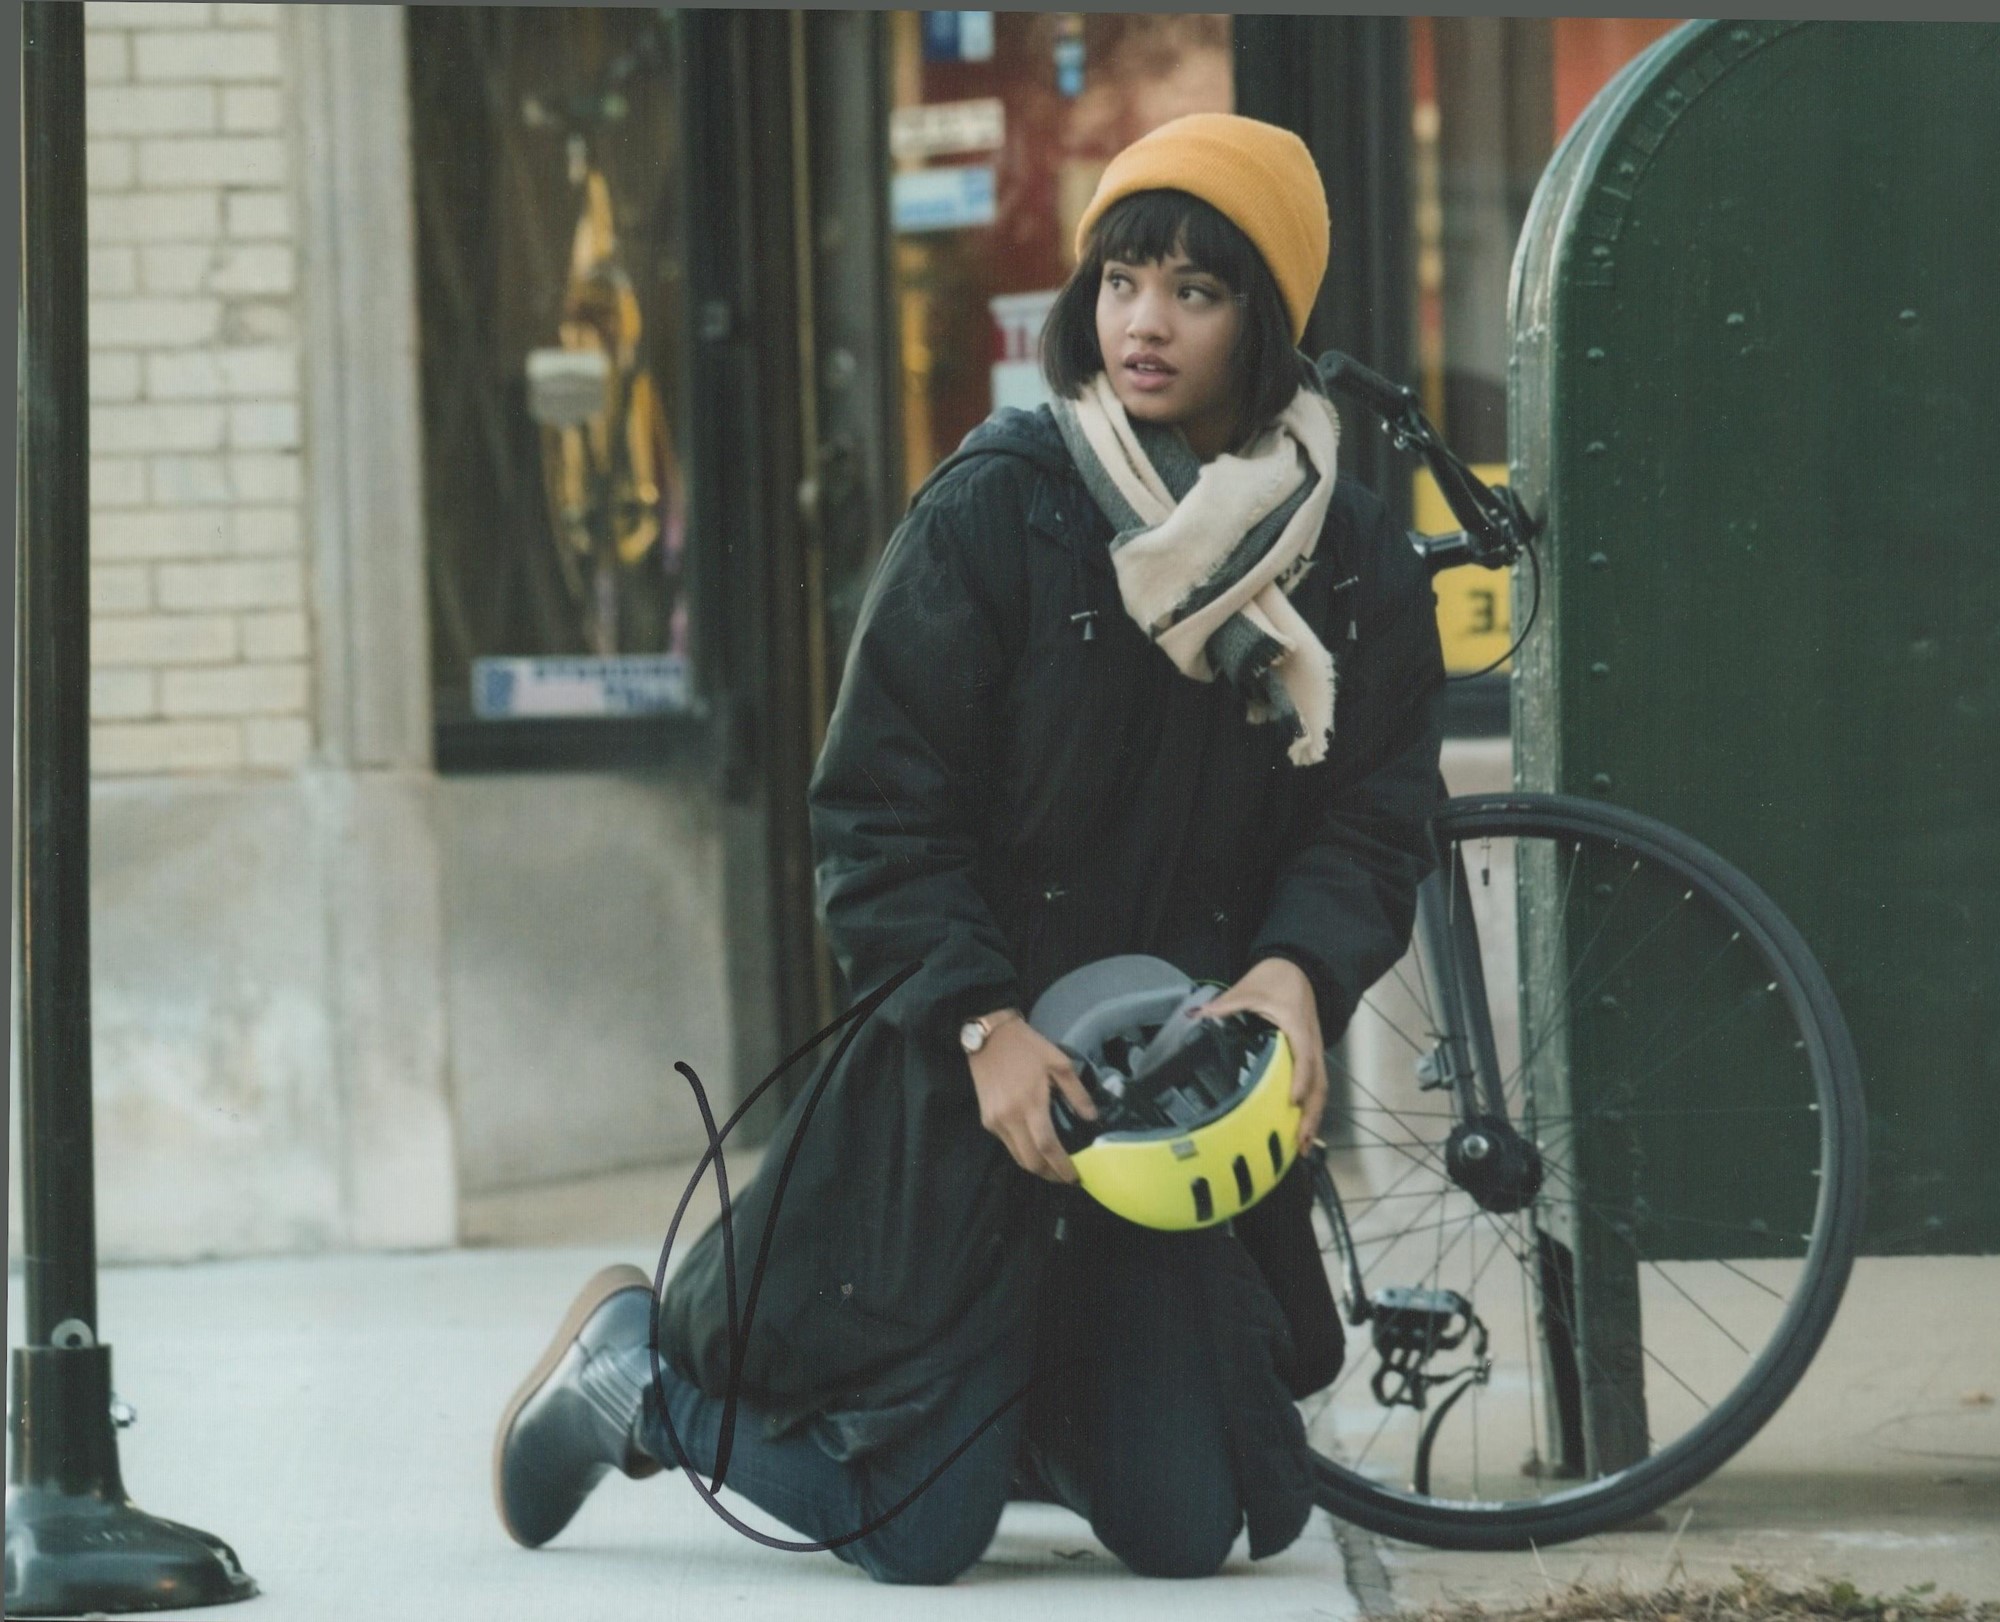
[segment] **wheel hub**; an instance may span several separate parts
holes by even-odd
[[[1495,1116],[1481,1116],[1455,1126],[1447,1139],[1445,1160],[1449,1177],[1488,1212],[1503,1214],[1521,1210],[1532,1202],[1543,1184],[1543,1167],[1540,1152],[1507,1121]]]

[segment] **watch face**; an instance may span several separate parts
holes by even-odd
[[[966,1022],[961,1028],[960,1037],[961,1044],[967,1052],[976,1052],[982,1047],[986,1038],[985,1028],[976,1020]]]

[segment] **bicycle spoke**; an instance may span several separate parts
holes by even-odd
[[[1818,1105],[1807,1102],[1794,1104],[1711,1106],[1674,1108],[1638,1109],[1620,1106],[1616,1112],[1619,1119],[1666,1118],[1675,1120],[1748,1115],[1810,1115],[1818,1113]],[[1543,1123],[1603,1119],[1601,1111],[1593,1109],[1581,1112],[1551,1112],[1538,1117]]]
[[[1683,982],[1680,989],[1680,1000],[1662,1016],[1659,1023],[1648,1037],[1633,1044],[1637,1051],[1649,1051],[1682,1007],[1692,1000],[1698,987],[1713,968],[1727,957],[1731,947],[1741,941],[1741,932],[1736,930],[1696,973]],[[1631,957],[1632,953],[1628,952],[1625,958],[1621,958],[1584,996],[1583,1000],[1586,1004]],[[1690,1048],[1702,1038],[1685,1044],[1666,1060],[1661,1061],[1662,1066]],[[1658,932],[1657,924],[1632,950]],[[1674,914],[1669,912],[1662,915],[1662,924]],[[1683,896],[1683,906],[1689,897]]]
[[[1406,1198],[1426,1191],[1412,1191],[1412,1195],[1401,1194],[1404,1185],[1420,1170],[1426,1169],[1426,1163],[1421,1161],[1413,1161],[1410,1165],[1405,1166],[1388,1188],[1380,1193],[1368,1197],[1368,1203],[1372,1205],[1393,1197]],[[1343,1210],[1347,1209],[1344,1201]]]
[[[1575,983],[1597,942],[1601,937],[1639,866],[1635,861],[1627,870],[1625,883],[1610,900],[1602,920],[1576,959],[1576,965],[1558,1000],[1557,1008],[1565,1012],[1571,1005]],[[1524,1039],[1524,1053],[1514,1072],[1506,1080],[1511,1081],[1526,1071],[1558,1027],[1552,1023],[1548,1032],[1529,1049]],[[1573,852],[1572,869],[1569,882],[1573,882],[1581,863],[1581,844]],[[1559,919],[1567,919],[1569,895],[1566,889],[1563,910],[1554,915]]]
[[[1392,1141],[1366,1127],[1360,1127],[1360,1131],[1368,1133],[1375,1146],[1389,1149],[1406,1159],[1419,1168],[1440,1171],[1444,1168],[1441,1156],[1434,1154],[1427,1157],[1412,1154],[1407,1147]],[[1404,1142],[1414,1143],[1421,1147],[1429,1147],[1428,1140],[1412,1139]]]
[[[1661,1269],[1658,1262],[1645,1256],[1634,1241],[1622,1231],[1619,1221],[1607,1213],[1608,1209],[1577,1194],[1574,1202],[1597,1217],[1603,1228],[1624,1245],[1641,1265],[1650,1266],[1703,1317],[1747,1356],[1750,1351],[1675,1281]]]
[[[1444,1228],[1464,1219],[1446,1214],[1441,1210],[1435,1221],[1411,1222],[1390,1234],[1356,1237],[1353,1242],[1358,1257],[1363,1250],[1381,1246],[1393,1247],[1407,1241],[1428,1239],[1440,1233]],[[1445,1190],[1432,1194],[1433,1202],[1442,1207],[1452,1191]],[[1364,1282],[1368,1271],[1373,1262],[1363,1266]]]
[[[1677,1061],[1680,1057],[1730,1023],[1757,1007],[1763,996],[1775,992],[1776,988],[1772,986],[1741,999],[1709,1026],[1647,1070],[1632,1078],[1629,1084],[1628,1097],[1636,1097],[1646,1084],[1664,1072],[1667,1066]]]
[[[1585,995],[1585,1001],[1594,996],[1673,918],[1674,914],[1671,910],[1662,913],[1661,918],[1655,923],[1627,949],[1625,953],[1602,974]],[[1618,896],[1607,909],[1605,917],[1577,961],[1579,974],[1591,951],[1609,923],[1612,912],[1624,892],[1622,888]],[[1537,1043],[1534,1051],[1523,1058],[1513,1074],[1518,1075],[1524,1071],[1553,1035],[1557,1026],[1553,1023],[1548,1032]],[[1568,1029],[1568,1011],[1575,1006],[1575,999],[1568,994],[1574,989],[1574,974],[1559,1008],[1564,1015],[1559,1028]],[[1683,896],[1683,904],[1691,895]],[[1631,871],[1638,870],[1635,862]]]
[[[1411,986],[1400,962],[1391,969],[1391,974],[1410,1001],[1423,1013],[1431,1015],[1429,1035],[1435,1038],[1437,1021],[1435,1017],[1436,1010],[1425,984],[1421,989]],[[1405,961],[1413,960],[1417,963],[1420,986],[1424,980],[1421,953],[1407,954]]]
[[[1435,1111],[1398,1108],[1392,1111],[1386,1106],[1357,1109],[1350,1106],[1344,1113],[1349,1115],[1360,1114],[1393,1114],[1404,1120],[1416,1120],[1420,1119],[1457,1121],[1457,1112],[1444,1110]],[[1339,1074],[1351,1080],[1349,1073],[1343,1069],[1339,1069]]]
[[[1398,1111],[1385,1104],[1376,1094],[1357,1078],[1352,1082],[1376,1108],[1376,1112],[1388,1115],[1389,1119],[1411,1135],[1409,1141],[1428,1146],[1432,1140],[1424,1137],[1411,1127]],[[1376,1135],[1382,1147],[1393,1147],[1386,1138]],[[1441,1155],[1434,1157],[1433,1163],[1441,1167],[1443,1163]]]
[[[1359,1219],[1364,1220],[1371,1211],[1386,1201],[1415,1199],[1436,1198],[1435,1191],[1428,1189],[1416,1189],[1368,1197],[1356,1202],[1349,1213],[1351,1220]]]
[[[1648,1220],[1703,1228],[1712,1231],[1756,1238],[1766,1241],[1780,1236],[1768,1226],[1761,1228],[1746,1224],[1648,1210]],[[1613,1221],[1615,1215],[1612,1208],[1587,1198],[1572,1172],[1545,1160],[1545,1168],[1563,1180],[1565,1192],[1573,1199],[1607,1222]],[[1804,1242],[1810,1243],[1810,1235],[1797,1236]]]
[[[1600,1365],[1593,1363],[1593,1371],[1604,1378],[1604,1388],[1613,1392],[1632,1417],[1640,1422],[1648,1450],[1652,1450],[1653,1442],[1646,1414],[1624,1397],[1620,1384]],[[1584,1341],[1578,1325],[1566,1315],[1559,1312],[1558,1317],[1579,1357],[1584,1354]],[[1688,1391],[1699,1404],[1703,1399],[1670,1369],[1660,1363],[1661,1370]],[[1493,1221],[1491,1213],[1482,1213],[1486,1219],[1504,1239],[1504,1231]],[[1641,1341],[1640,1352],[1658,1365],[1658,1360]],[[1526,1255],[1512,1252],[1518,1264],[1524,1267],[1529,1265]]]
[[[1355,1461],[1357,1467],[1365,1463],[1369,1455],[1396,1414],[1395,1407],[1385,1407],[1380,1420]]]
[[[1360,1005],[1368,1009],[1382,1024],[1388,1028],[1420,1058],[1427,1057],[1426,1050],[1414,1039],[1404,1032],[1398,1023],[1388,1018],[1369,996],[1363,995]]]

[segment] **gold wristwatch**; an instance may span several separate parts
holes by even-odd
[[[961,1046],[968,1055],[976,1053],[983,1048],[997,1025],[1006,1019],[1020,1017],[1019,1010],[1007,1008],[988,1015],[968,1020],[960,1027],[959,1038]]]

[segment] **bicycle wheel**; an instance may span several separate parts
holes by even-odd
[[[1303,1403],[1321,1503],[1335,1514],[1385,1535],[1446,1547],[1500,1549],[1567,1540],[1633,1520],[1695,1484],[1747,1442],[1794,1386],[1823,1337],[1846,1282],[1860,1225],[1865,1132],[1853,1045],[1827,982],[1802,938],[1756,885],[1695,841],[1652,819],[1597,802],[1516,793],[1450,800],[1434,823],[1442,863],[1428,940],[1364,999],[1333,1088],[1347,1087],[1348,1108],[1331,1118],[1315,1219],[1337,1296],[1367,1299],[1339,1379]],[[1452,1076],[1469,1063],[1487,1084],[1468,1125]]]

